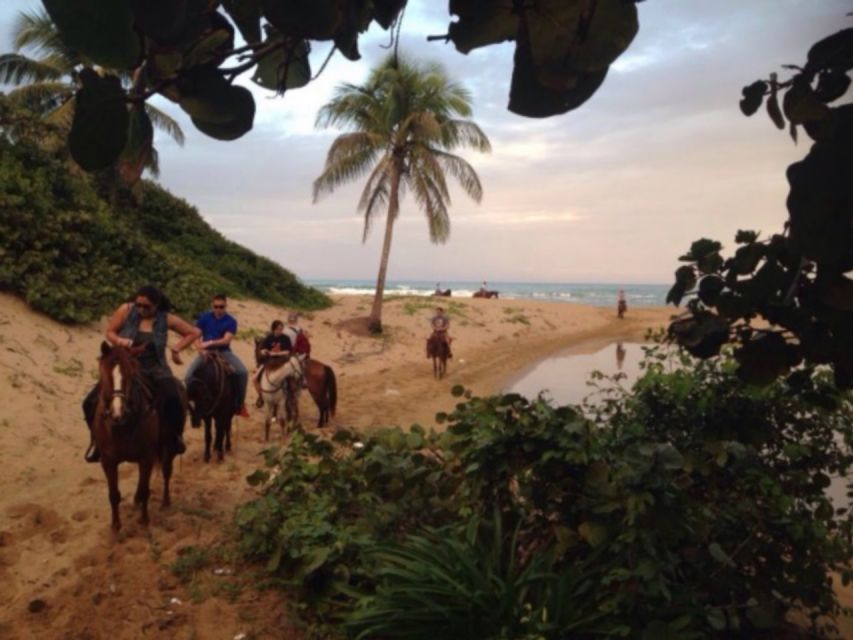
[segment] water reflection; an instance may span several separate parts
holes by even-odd
[[[622,373],[625,377],[622,385],[629,385],[637,378],[643,354],[640,343],[617,342],[590,354],[567,353],[555,355],[540,362],[524,372],[507,386],[504,391],[518,393],[532,399],[544,390],[556,404],[578,404],[594,390],[586,384],[591,372],[597,370],[608,375]]]

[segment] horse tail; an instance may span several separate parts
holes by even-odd
[[[337,396],[336,377],[332,368],[327,365],[324,365],[327,391],[329,403],[329,411],[331,416],[334,417],[336,412]]]

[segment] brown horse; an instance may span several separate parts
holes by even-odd
[[[477,298],[495,298],[495,299],[499,298],[499,292],[494,290],[482,290],[482,289],[475,292],[472,297]]]
[[[442,379],[446,373],[447,362],[450,352],[450,348],[446,337],[434,331],[427,340],[427,357],[432,358],[435,379]]]
[[[169,437],[159,419],[151,392],[144,383],[136,357],[145,349],[146,345],[131,348],[113,347],[104,342],[101,347],[99,366],[98,399],[93,422],[93,437],[101,456],[101,463],[109,486],[109,497],[112,513],[112,529],[117,532],[121,526],[119,507],[121,497],[118,487],[118,465],[122,462],[136,462],[139,466],[139,479],[133,502],[141,508],[140,523],[146,526],[149,522],[148,505],[152,469],[156,463],[160,462],[164,483],[162,507],[170,506],[169,486],[174,455],[169,444]]]
[[[452,295],[452,291],[451,289],[448,289],[444,290],[437,290],[431,294],[434,297],[451,297]]]
[[[204,423],[205,448],[204,453],[204,461],[209,462],[211,458],[211,442],[220,462],[224,459],[224,451],[230,451],[232,423],[235,410],[235,388],[230,378],[231,374],[228,364],[215,352],[203,352],[202,356],[204,361],[195,371],[192,378],[188,381],[187,388],[192,426],[197,427]],[[212,437],[212,427],[215,427],[215,441]]]
[[[324,427],[335,414],[337,402],[337,390],[336,377],[332,368],[317,360],[309,358],[304,363],[303,374],[304,384],[307,388],[319,411],[318,427]],[[288,397],[286,405],[288,413],[287,420],[298,420],[298,403],[296,399],[299,390],[288,381]],[[261,353],[262,340],[255,338],[255,354],[256,366],[260,366],[264,359]]]

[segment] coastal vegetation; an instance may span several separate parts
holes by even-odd
[[[791,619],[804,621],[818,637],[833,637],[840,608],[833,593],[832,573],[850,582],[853,518],[848,506],[834,505],[825,494],[832,478],[845,478],[853,463],[853,402],[837,392],[826,373],[810,376],[808,397],[781,380],[760,389],[742,385],[731,357],[700,361],[658,347],[648,351],[643,374],[631,391],[605,385],[598,403],[582,409],[509,395],[480,398],[461,388],[453,389],[461,401],[451,413],[436,416],[444,431],[381,429],[367,435],[340,429],[330,441],[311,433],[297,433],[285,450],[267,449],[266,466],[247,478],[264,492],[237,511],[238,545],[245,557],[259,561],[271,584],[285,586],[307,607],[308,617],[359,638],[780,638],[792,629]]]
[[[99,190],[97,181],[70,165],[64,147],[52,151],[40,143],[57,131],[48,122],[6,97],[0,96],[0,230],[0,289],[15,292],[36,309],[66,323],[85,322],[99,319],[144,282],[163,286],[178,311],[189,316],[207,307],[211,293],[220,290],[230,295],[250,297],[285,306],[316,309],[330,303],[323,294],[300,283],[291,272],[229,240],[209,226],[194,208],[153,183],[142,181],[132,192],[122,191],[117,199]]]
[[[473,121],[465,119],[471,116],[471,98],[468,91],[448,78],[444,70],[438,65],[418,65],[398,56],[396,52],[373,70],[363,86],[341,84],[332,100],[321,108],[317,120],[318,126],[352,129],[336,138],[329,149],[323,173],[314,181],[314,200],[348,182],[369,174],[358,204],[358,210],[364,214],[363,240],[366,240],[375,218],[385,214],[385,229],[374,300],[368,323],[371,332],[380,333],[383,298],[394,228],[404,192],[410,192],[426,217],[430,240],[435,243],[445,243],[450,235],[448,175],[454,178],[468,196],[479,202],[482,196],[482,186],[474,169],[466,160],[452,152],[458,149],[470,148],[482,152],[490,151],[489,139]]]

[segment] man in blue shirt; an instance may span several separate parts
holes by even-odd
[[[202,332],[201,339],[195,344],[198,351],[218,351],[219,355],[231,365],[237,377],[238,384],[236,408],[236,414],[248,418],[248,413],[245,406],[245,400],[248,381],[248,371],[239,358],[230,350],[230,344],[237,332],[237,322],[235,318],[226,312],[227,300],[225,294],[217,294],[212,301],[212,309],[202,314],[198,319],[196,325]],[[195,371],[204,360],[199,354],[188,367],[184,381],[188,384]]]

